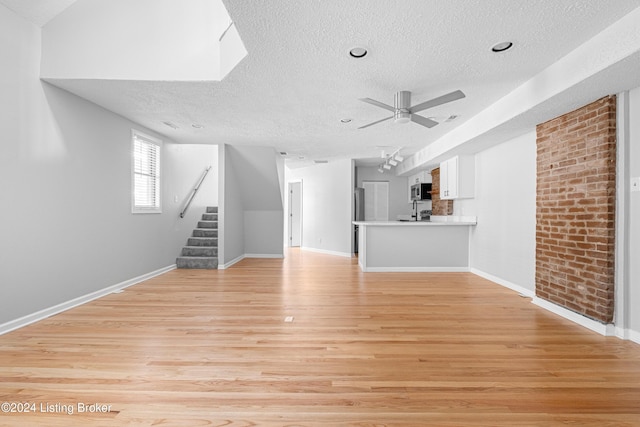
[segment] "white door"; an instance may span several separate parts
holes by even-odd
[[[389,217],[389,182],[363,181],[363,187],[365,191],[364,200],[365,198],[365,221],[388,221]]]
[[[302,232],[301,228],[302,220],[302,182],[293,182],[289,184],[289,247],[301,247],[301,236]]]

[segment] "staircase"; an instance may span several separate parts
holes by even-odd
[[[192,237],[189,238],[186,246],[182,248],[181,256],[176,259],[177,268],[196,269],[217,269],[218,265],[218,207],[207,207],[206,212],[202,216],[202,220],[198,222],[197,228],[193,230]]]

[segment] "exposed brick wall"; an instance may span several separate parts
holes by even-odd
[[[616,158],[616,96],[608,96],[582,108],[537,126],[537,198],[536,233],[536,295],[544,299],[603,323],[609,323],[613,320],[614,297],[615,184]]]
[[[432,215],[453,215],[453,200],[440,200],[440,169],[436,168],[431,171],[432,181]]]

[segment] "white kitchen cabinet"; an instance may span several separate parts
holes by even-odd
[[[456,156],[445,161],[440,164],[440,198],[443,200],[448,200],[464,198],[474,198],[475,162],[474,156]]]

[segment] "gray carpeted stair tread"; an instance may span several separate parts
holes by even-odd
[[[177,268],[198,269],[218,269],[218,207],[207,207],[206,212],[202,216],[202,220],[198,221],[197,226],[192,232],[192,236],[187,239],[187,245],[182,248],[180,256],[176,260]]]
[[[218,261],[217,257],[197,257],[181,256],[176,259],[176,263],[178,268],[196,269],[217,269],[218,265]]]

